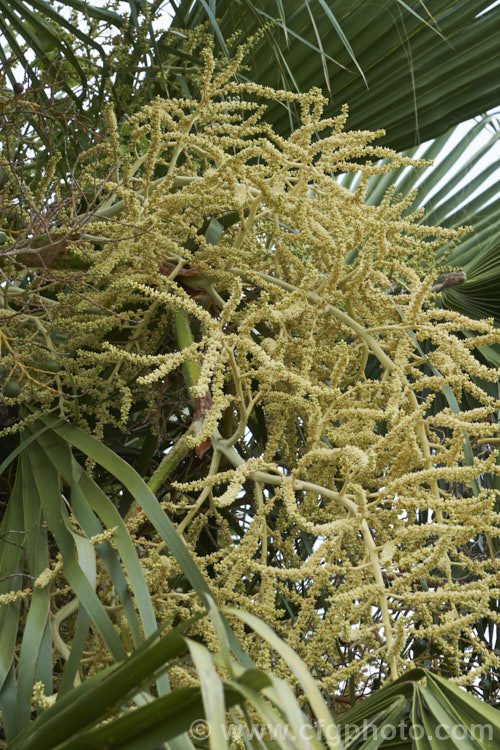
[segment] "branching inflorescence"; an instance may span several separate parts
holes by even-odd
[[[494,453],[476,450],[474,441],[496,435],[491,416],[499,404],[481,383],[496,383],[499,373],[480,363],[473,350],[500,340],[490,321],[471,320],[434,306],[432,262],[436,248],[458,240],[461,233],[416,224],[404,213],[413,196],[403,202],[391,191],[379,207],[363,203],[368,177],[412,162],[372,143],[377,133],[344,131],[346,109],[335,119],[322,119],[323,99],[318,89],[298,95],[233,80],[239,61],[216,71],[209,51],[197,99],[156,99],[118,127],[111,110],[106,111],[108,138],[85,156],[78,179],[85,195],[99,188],[102,199],[86,218],[84,232],[60,226],[73,237],[64,269],[56,262],[42,281],[32,274],[19,292],[14,280],[1,288],[7,369],[33,359],[37,341],[53,347],[46,331],[57,332],[58,383],[50,373],[40,373],[45,389],[34,395],[27,378],[21,394],[10,402],[54,409],[54,390],[59,412],[102,435],[110,425],[126,433],[139,415],[155,420],[159,395],[182,367],[187,391],[175,417],[186,429],[149,479],[214,589],[219,603],[245,607],[264,617],[302,656],[330,693],[350,677],[361,694],[374,675],[395,677],[420,654],[431,663],[436,653],[450,676],[467,685],[499,660],[485,647],[474,626],[482,617],[498,623],[491,601],[500,595],[495,549],[499,519],[489,477],[499,472]],[[189,610],[189,598],[174,587],[176,567],[158,539],[143,530],[138,510],[128,515],[129,529],[145,551],[143,562],[160,620]],[[266,102],[277,100],[300,108],[303,124],[287,140],[275,134],[265,121]],[[268,667],[274,658],[234,624],[258,666]],[[174,474],[187,455],[209,456],[196,476]],[[353,194],[336,179],[352,170],[362,174]]]

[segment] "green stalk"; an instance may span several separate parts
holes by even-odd
[[[155,494],[159,489],[165,480],[179,464],[188,453],[190,449],[186,443],[186,438],[193,430],[191,425],[186,432],[179,439],[170,451],[166,454],[153,474],[147,484],[151,491]],[[135,500],[130,509],[129,514],[136,506]]]
[[[195,433],[197,424],[193,422],[186,431],[178,440],[170,451],[164,457],[152,475],[148,483],[149,489],[155,494],[166,479],[176,468],[188,453],[190,449],[186,443],[186,438]],[[181,308],[176,308],[174,315],[174,328],[178,346],[181,351],[192,345],[194,341],[188,318],[187,312]],[[192,403],[194,404],[194,399],[190,389],[196,384],[200,371],[200,364],[194,360],[186,360],[182,365],[185,382],[189,389]],[[137,507],[135,500],[127,514],[127,518]]]
[[[180,351],[184,350],[194,343],[192,332],[189,323],[187,311],[182,308],[176,308],[174,315],[174,327],[177,343]],[[196,385],[200,372],[200,364],[195,360],[185,360],[182,365],[182,368],[186,385],[188,386],[192,403],[194,404],[194,401],[191,390]]]

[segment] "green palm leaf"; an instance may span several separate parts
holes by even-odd
[[[213,25],[216,39],[227,38],[236,33],[243,42],[264,23],[277,18],[272,49],[267,36],[262,38],[253,52],[249,77],[261,83],[276,87],[308,89],[312,85],[321,85],[326,93],[332,91],[331,112],[337,112],[342,103],[348,102],[351,114],[349,122],[352,129],[386,129],[385,143],[402,150],[446,132],[452,125],[483,112],[499,101],[497,39],[500,32],[500,14],[496,7],[484,13],[489,3],[477,0],[462,0],[451,5],[443,0],[405,3],[394,0],[390,3],[337,0],[328,2],[292,0],[283,5],[272,0],[219,0],[210,4],[180,0],[173,21],[175,27],[193,28],[204,20]],[[281,133],[289,127],[287,112],[276,107],[270,115],[274,125]],[[284,56],[287,68],[281,63]]]
[[[219,655],[210,653],[202,644],[184,637],[182,633],[194,620],[190,620],[160,638],[161,630],[156,632],[130,656],[97,674],[59,699],[9,744],[11,749],[68,750],[99,748],[155,748],[166,741],[173,750],[192,750],[193,745],[184,733],[194,726],[206,731],[211,748],[219,750],[229,747],[225,711],[246,702],[268,727],[290,727],[291,732],[280,732],[277,736],[278,746],[286,750],[311,748],[318,750],[322,747],[289,686],[272,676],[252,668],[246,668],[237,661],[231,663],[231,680],[221,680],[216,669],[219,663]],[[189,654],[200,681],[200,687],[181,688],[163,696],[143,701],[140,693],[153,678]],[[132,711],[125,707],[139,696],[139,707]],[[250,733],[251,725],[243,727]],[[335,741],[330,747],[340,747]],[[305,669],[297,657],[296,662]],[[243,712],[240,719],[245,722]]]
[[[25,556],[32,582],[48,567],[50,558],[45,523],[62,555],[63,570],[75,597],[69,604],[71,613],[78,612],[74,641],[68,654],[60,695],[64,695],[73,686],[91,621],[103,640],[109,653],[116,662],[126,656],[125,647],[96,592],[96,558],[101,558],[123,607],[132,639],[131,647],[138,648],[142,640],[141,626],[147,637],[155,632],[157,626],[148,590],[135,549],[120,515],[105,494],[74,459],[69,446],[73,444],[119,479],[156,527],[196,592],[210,598],[210,590],[203,576],[176,530],[143,480],[126,462],[90,435],[60,420],[46,417],[44,427],[37,424],[3,464],[2,469],[20,453],[16,482],[1,527],[2,578],[0,593],[19,590],[22,584],[20,573]],[[19,623],[20,601],[15,601],[0,608],[0,622],[3,634],[0,646],[0,707],[4,713],[14,693],[16,706],[15,714],[6,721],[7,736],[13,736],[29,723],[33,682],[42,681],[48,694],[52,693],[52,644],[48,627],[50,586],[34,587],[22,640],[17,688],[12,671]],[[245,667],[253,667],[226,621],[222,620],[224,636]],[[61,480],[69,487],[72,512],[85,536],[75,533],[61,491]],[[114,541],[119,557],[107,542],[93,546],[88,539],[106,529],[114,529]],[[164,675],[157,683],[159,695],[169,692],[169,683]]]
[[[430,225],[437,224],[451,228],[470,226],[472,231],[464,236],[456,247],[445,246],[436,253],[436,275],[445,268],[457,268],[466,272],[467,280],[458,286],[443,289],[439,299],[442,305],[473,318],[492,317],[500,325],[500,220],[498,216],[500,189],[498,182],[491,183],[491,177],[500,171],[500,157],[485,159],[486,155],[498,153],[498,143],[500,136],[500,123],[498,115],[484,115],[464,135],[461,127],[454,128],[420,148],[407,150],[405,154],[435,161],[435,166],[411,170],[403,169],[384,175],[371,177],[367,187],[366,200],[371,205],[379,204],[389,186],[394,186],[397,194],[404,197],[414,190],[418,192],[406,212],[423,211],[418,223]],[[341,179],[341,183],[353,190],[357,184],[357,175],[350,175]],[[467,175],[481,162],[480,172],[471,180],[467,181]]]
[[[467,748],[471,750],[493,750],[500,744],[500,712],[475,698],[448,681],[424,669],[413,669],[394,682],[376,691],[349,711],[339,716],[338,723],[346,740],[346,748],[356,747],[360,750],[371,750],[376,747],[388,750],[399,748],[413,748],[417,750],[441,750],[445,748]],[[360,734],[366,741],[360,744],[356,742],[356,727],[360,728]],[[389,720],[389,711],[395,712]]]

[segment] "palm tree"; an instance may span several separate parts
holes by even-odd
[[[305,720],[297,704],[278,701],[279,684],[253,669],[233,632],[211,604],[207,583],[153,494],[159,477],[147,475],[158,450],[137,409],[136,438],[124,442],[121,429],[110,429],[101,442],[54,416],[45,416],[28,426],[23,443],[2,463],[3,470],[16,458],[18,470],[3,525],[2,568],[6,592],[24,575],[36,579],[46,571],[54,542],[63,555],[65,575],[76,597],[59,609],[56,627],[51,619],[48,588],[35,589],[21,646],[17,689],[13,659],[21,606],[20,599],[3,612],[0,703],[12,738],[28,724],[33,679],[42,682],[49,693],[51,678],[51,636],[59,646],[65,663],[60,702],[16,739],[17,746],[47,746],[76,747],[74,733],[85,730],[80,746],[147,741],[137,734],[140,718],[148,729],[148,746],[155,747],[159,711],[169,711],[173,721],[178,704],[192,707],[161,741],[179,741],[178,747],[193,747],[185,735],[188,718],[210,717],[215,727],[221,720],[221,706],[210,700],[210,690],[225,698],[227,708],[250,699],[255,709],[268,717],[260,691],[284,714],[289,725]],[[424,154],[438,156],[447,146],[453,125],[473,116],[479,118],[469,138],[492,132],[486,148],[496,143],[497,120],[482,114],[496,103],[495,51],[500,15],[483,2],[425,3],[299,2],[172,2],[177,34],[206,21],[221,52],[263,29],[244,75],[263,84],[292,90],[320,86],[329,98],[328,112],[336,115],[342,102],[350,103],[352,129],[386,128],[382,141],[412,155],[421,142],[429,141]],[[8,58],[11,53],[21,62],[34,89],[47,80],[60,81],[65,95],[50,101],[55,113],[71,99],[85,101],[86,112],[97,113],[106,97],[113,97],[119,114],[125,116],[130,105],[127,90],[146,100],[175,86],[189,95],[186,66],[200,67],[200,60],[180,48],[173,33],[155,34],[144,3],[131,2],[128,19],[92,6],[87,9],[91,25],[86,33],[41,0],[1,4],[0,26],[10,51],[0,51],[11,85],[20,82]],[[477,231],[442,262],[446,271],[451,264],[467,271],[467,282],[443,289],[440,302],[474,317],[498,317],[499,257],[498,242],[500,227],[495,215],[496,188],[468,201],[453,193],[460,176],[448,177],[448,167],[466,147],[463,139],[435,172],[424,172],[423,189],[408,210],[424,207],[423,223],[440,221],[450,228],[470,222]],[[192,588],[211,611],[217,624],[218,654],[214,657],[175,631],[157,648],[152,602],[123,518],[132,500],[138,503],[183,570],[177,588],[184,594]],[[438,721],[439,711],[446,711],[446,721],[467,724],[479,709],[477,703],[421,670],[377,692],[351,716],[353,724],[367,716],[383,723],[411,719],[431,726]],[[136,656],[148,656],[141,670],[138,658],[128,657],[108,612],[94,592],[95,554],[87,540],[107,530],[116,529],[100,543],[99,552],[128,618]],[[73,690],[89,627],[89,613],[107,648],[121,669],[96,675],[95,681]],[[188,651],[200,676],[200,688],[179,696],[157,670],[169,659],[182,659]],[[390,183],[407,195],[419,174],[407,175],[402,166],[398,173],[374,176],[368,185],[367,201],[376,205]],[[129,697],[123,685],[129,686],[138,707],[132,720],[97,726],[107,717],[96,696],[114,691],[106,710],[118,710]],[[298,659],[276,639],[271,644],[296,667],[308,685],[302,684],[318,721],[327,716]],[[107,42],[96,41],[94,21],[120,30],[125,43],[114,61],[107,59]],[[287,134],[298,123],[295,108],[275,105],[268,116],[278,133]],[[171,435],[170,463],[184,459],[183,423],[179,420]],[[58,640],[59,628],[77,611],[70,656]],[[86,538],[76,535],[59,497],[62,485]],[[159,697],[150,710],[139,686],[155,677]],[[40,526],[38,538],[27,536],[26,549],[16,542],[16,532]],[[257,409],[250,440],[258,444],[263,430]],[[480,356],[498,365],[498,351],[485,346]],[[249,616],[246,625],[273,639],[265,627]],[[132,53],[128,70],[117,69],[118,55]],[[82,455],[97,463],[93,474],[82,469]],[[208,555],[216,529],[208,529],[203,544]],[[304,534],[302,556],[307,556],[314,541]],[[488,716],[498,737],[498,719],[484,708],[483,721]],[[221,231],[216,222],[203,228],[206,237]],[[469,188],[470,193],[495,166],[491,164]],[[181,348],[183,319],[176,320],[177,342]],[[494,637],[483,622],[483,641],[490,644]],[[219,679],[214,665],[227,669],[229,680]],[[42,512],[54,538],[49,539],[41,522]],[[224,747],[224,737],[212,738],[212,747]],[[30,64],[26,44],[36,52],[36,61]],[[73,0],[65,6],[83,11],[83,5]],[[141,652],[142,631],[151,639]],[[428,272],[438,274],[439,255]],[[80,722],[79,708],[88,710],[85,723]],[[354,189],[356,175],[342,183]],[[439,197],[426,198],[437,184]],[[27,574],[18,567],[26,556]],[[149,489],[139,475],[149,477]],[[61,333],[51,330],[52,342]],[[139,616],[131,603],[132,590]],[[17,699],[16,712],[7,713]],[[471,169],[477,157],[462,168]]]

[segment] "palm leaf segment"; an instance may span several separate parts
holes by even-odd
[[[224,50],[224,40],[236,32],[244,41],[266,22],[276,21],[253,49],[249,77],[274,87],[305,90],[315,85],[322,85],[324,92],[331,95],[330,111],[337,113],[341,104],[348,102],[350,110],[349,128],[354,129],[386,129],[385,142],[393,148],[403,150],[445,133],[455,124],[487,111],[499,101],[500,60],[497,41],[500,34],[500,12],[485,0],[464,0],[452,3],[441,0],[404,2],[396,0],[368,3],[357,0],[289,0],[285,3],[274,0],[219,0],[206,1],[179,0],[173,22],[174,27],[192,28],[204,21],[212,25],[215,39]],[[276,106],[271,115],[274,127],[280,132],[288,130],[290,113]]]
[[[500,171],[500,122],[498,114],[480,116],[464,136],[462,125],[417,149],[406,150],[405,155],[432,160],[435,166],[422,169],[403,169],[381,176],[373,176],[368,183],[366,199],[370,205],[377,205],[389,186],[394,184],[396,193],[405,196],[417,189],[416,197],[406,212],[423,211],[419,223],[431,225],[436,224],[455,229],[461,226],[470,226],[472,230],[455,248],[443,247],[436,256],[436,273],[449,268],[459,268],[466,272],[466,283],[442,289],[441,304],[475,319],[492,317],[500,326],[500,220],[498,211],[500,200],[500,187],[494,176]],[[359,179],[356,174],[340,178],[344,185],[354,190]],[[467,181],[468,173],[475,168],[480,170],[473,179]]]

